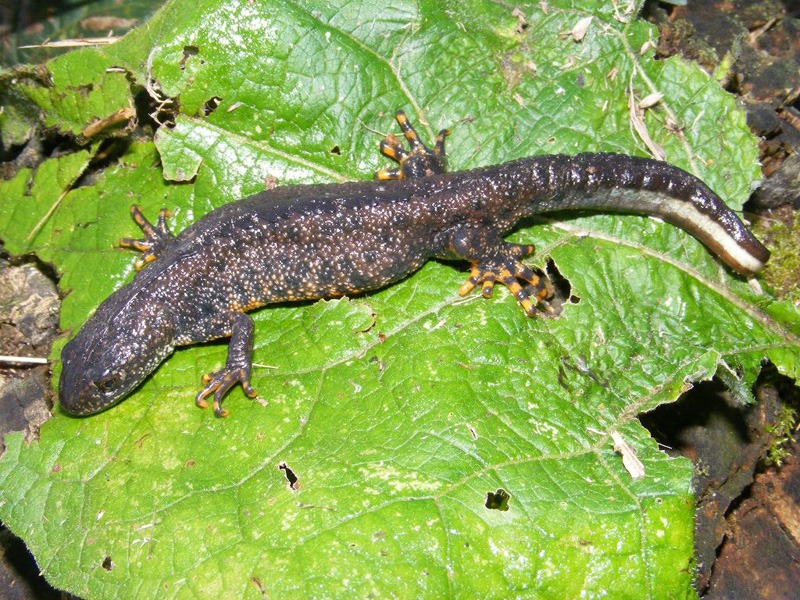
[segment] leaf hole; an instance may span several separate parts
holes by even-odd
[[[103,560],[101,564],[103,569],[107,571],[111,571],[113,569],[114,565],[112,560],[110,556],[106,556]]]
[[[491,510],[496,510],[505,511],[509,510],[509,504],[510,496],[503,488],[498,488],[496,492],[487,492],[485,507]]]
[[[371,319],[370,323],[366,325],[363,329],[357,330],[356,333],[361,334],[365,334],[370,332],[377,322],[377,316],[374,311],[370,313]]]
[[[525,32],[530,26],[526,19],[523,11],[518,8],[512,10],[511,15],[517,18],[517,24],[515,28],[515,33],[519,35]]]
[[[208,116],[217,110],[222,100],[219,96],[214,96],[205,102],[203,106],[202,111],[203,116]]]
[[[179,64],[179,68],[182,70],[185,70],[187,61],[192,57],[196,56],[200,53],[199,47],[192,45],[188,45],[183,47],[183,56]]]
[[[330,151],[330,153],[335,154],[333,155],[341,156],[342,153],[340,147],[337,145],[335,145]]]
[[[369,363],[377,365],[378,370],[380,373],[384,372],[386,367],[385,362],[376,356],[373,356],[369,359]],[[381,340],[382,343],[385,340]]]
[[[298,483],[298,478],[292,469],[284,462],[283,462],[278,465],[278,469],[284,471],[285,476],[287,480],[289,487],[293,490],[297,490],[299,486]]]
[[[557,315],[560,315],[565,304],[577,304],[582,300],[577,295],[573,295],[571,282],[563,275],[552,258],[548,258],[545,268],[545,272],[553,287],[554,295],[550,302]]]
[[[168,126],[174,125],[174,118],[177,111],[177,102],[173,99],[162,102],[158,102],[145,90],[143,89],[134,95],[134,105],[136,112],[136,117],[140,126],[149,126],[156,130],[162,123]]]
[[[91,83],[87,84],[81,85],[75,87],[75,88],[83,98],[87,98],[94,89],[94,85]]]

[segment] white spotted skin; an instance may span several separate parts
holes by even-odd
[[[587,210],[652,215],[682,227],[705,244],[735,271],[748,275],[761,269],[770,254],[730,209],[700,180],[666,163],[614,154],[582,154],[573,157],[554,155],[530,158],[474,170],[396,181],[280,187],[219,208],[184,230],[126,286],[108,298],[64,350],[59,396],[62,409],[73,415],[90,415],[117,403],[138,386],[178,346],[231,336],[235,315],[271,303],[334,297],[377,289],[408,276],[432,257],[461,258],[476,264],[500,264],[502,273],[514,272],[518,257],[501,239],[525,217],[556,211]],[[228,363],[249,374],[249,350],[239,350]],[[111,377],[114,389],[104,389]],[[240,345],[253,347],[251,338]]]

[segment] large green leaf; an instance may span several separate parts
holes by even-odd
[[[692,501],[690,462],[665,456],[635,418],[638,413],[675,399],[691,381],[711,378],[720,365],[749,385],[766,355],[793,377],[797,368],[796,310],[773,306],[728,272],[695,240],[673,227],[643,218],[597,216],[536,224],[512,236],[538,245],[537,266],[552,258],[579,298],[557,319],[526,319],[507,292],[463,302],[454,292],[466,276],[450,266],[433,262],[399,285],[362,297],[256,311],[255,403],[236,390],[227,397],[228,420],[191,406],[202,374],[225,362],[224,343],[179,350],[128,401],[87,420],[56,414],[29,448],[12,435],[0,465],[0,518],[27,541],[46,576],[57,586],[91,598],[155,597],[366,596],[692,597]],[[756,147],[733,100],[700,70],[679,60],[652,60],[653,29],[612,3],[566,2],[520,4],[526,27],[509,6],[487,2],[244,2],[175,0],[118,44],[51,62],[54,77],[64,63],[113,66],[180,111],[173,128],[161,127],[154,140],[134,141],[120,159],[78,187],[92,153],[53,158],[1,185],[0,228],[11,252],[34,251],[62,272],[62,327],[74,333],[109,292],[131,279],[133,255],[114,246],[118,238],[137,234],[126,209],[136,201],[152,216],[164,205],[172,210],[175,231],[217,206],[263,189],[271,176],[283,184],[365,178],[387,162],[377,154],[378,130],[391,131],[393,110],[404,107],[427,137],[450,125],[450,166],[461,169],[538,153],[600,150],[647,154],[647,148],[632,127],[628,99],[662,92],[662,101],[643,116],[645,125],[670,162],[692,171],[738,208],[758,175]],[[115,107],[125,108],[131,91],[86,74],[101,90],[112,84],[114,103],[82,105],[80,88],[44,116],[46,126],[72,132]],[[612,435],[620,434],[644,464],[646,476],[633,480],[615,451]],[[486,508],[488,492],[508,492],[508,511]],[[587,15],[593,18],[581,42],[569,33]],[[284,462],[299,479],[296,490],[287,484]]]

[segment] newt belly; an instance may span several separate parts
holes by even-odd
[[[239,382],[250,397],[256,396],[250,382],[254,326],[246,311],[271,303],[334,297],[377,289],[408,276],[431,258],[467,260],[472,266],[470,276],[459,291],[463,296],[477,286],[488,297],[497,281],[509,289],[529,317],[549,309],[550,285],[520,261],[533,252],[533,246],[508,243],[502,238],[526,217],[557,211],[588,210],[653,215],[689,231],[735,271],[748,276],[762,268],[770,254],[715,193],[695,177],[664,162],[615,154],[545,155],[462,172],[445,173],[444,131],[440,132],[433,150],[423,145],[401,110],[395,115],[411,148],[407,150],[391,134],[381,142],[381,152],[400,163],[397,168],[377,172],[376,180],[342,184],[282,186],[216,209],[174,237],[168,230],[165,209],[152,226],[134,205],[132,215],[145,234],[142,240],[123,239],[121,244],[143,252],[135,279],[105,300],[76,336],[63,348],[59,398],[61,408],[73,415],[92,415],[117,403],[138,386],[178,346],[230,337],[228,356],[224,369],[206,375],[195,403],[204,408],[212,396],[216,415],[226,416],[221,401],[228,390]]]

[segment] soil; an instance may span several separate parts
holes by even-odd
[[[690,457],[695,462],[697,592],[707,599],[800,598],[800,467],[797,419],[786,418],[790,409],[800,415],[800,390],[767,364],[755,388],[756,403],[743,407],[718,381],[699,385],[678,401],[641,416],[642,422],[669,451]],[[679,54],[699,62],[705,69],[722,77],[729,91],[739,96],[747,109],[749,125],[760,138],[761,161],[767,178],[746,207],[753,220],[772,224],[757,231],[777,250],[765,277],[778,294],[797,301],[799,269],[790,262],[800,244],[800,110],[800,1],[691,0],[685,7],[652,2],[646,5],[642,15],[660,27],[659,57]],[[0,256],[0,354],[47,357],[56,334],[59,301],[54,274],[31,258]],[[48,366],[0,365],[0,436],[13,429],[34,437],[53,404]],[[37,576],[38,568],[22,542],[0,528],[0,598],[43,599],[66,597]],[[781,248],[789,259],[777,261]],[[769,463],[770,455],[782,464]],[[782,263],[793,265],[781,272]]]
[[[757,403],[743,408],[716,382],[699,386],[678,402],[660,407],[641,419],[659,441],[673,451],[689,457],[695,462],[697,592],[709,599],[799,598],[800,564],[800,468],[797,457],[798,443],[797,418],[789,419],[788,431],[775,432],[783,425],[790,409],[800,415],[800,390],[767,365],[755,389]],[[797,302],[799,270],[796,266],[800,233],[797,226],[800,191],[800,3],[765,0],[758,2],[697,0],[679,8],[657,3],[648,4],[644,14],[660,28],[659,56],[678,54],[697,61],[709,72],[723,77],[727,89],[738,96],[746,107],[750,129],[761,138],[760,157],[766,179],[745,207],[760,224],[759,232],[775,250],[765,278],[778,295]],[[770,464],[768,458],[781,434],[785,444],[778,450],[783,465]]]

